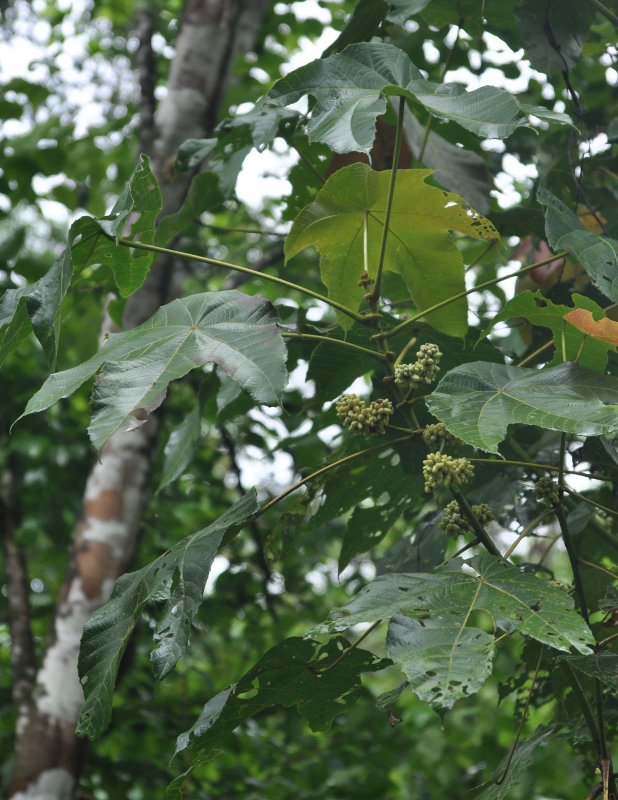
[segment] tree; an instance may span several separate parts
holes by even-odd
[[[6,291],[0,302],[0,352],[12,391],[3,408],[2,516],[12,685],[2,687],[14,710],[9,797],[70,797],[79,790],[100,797],[159,795],[209,797],[371,796],[428,797],[616,796],[611,754],[616,689],[615,492],[618,417],[615,168],[615,13],[604,5],[521,1],[487,8],[475,0],[324,3],[339,34],[320,59],[279,72],[301,35],[319,36],[322,25],[278,4],[186,3],[168,75],[152,64],[152,43],[175,34],[171,4],[161,4],[159,17],[125,6],[94,5],[94,14],[111,14],[111,27],[91,26],[88,40],[108,56],[125,47],[100,32],[137,30],[136,66],[141,90],[137,134],[142,153],[109,151],[91,177],[74,152],[94,154],[94,131],[76,137],[68,121],[33,111],[49,96],[17,78],[6,88],[5,116],[32,105],[31,132],[11,140],[5,185],[37,209],[33,177],[50,142],[63,159],[59,196],[74,210],[94,196],[71,224],[67,244],[53,259],[35,258],[19,238],[23,206],[5,212]],[[257,210],[240,205],[233,192],[242,162],[252,148],[284,147],[299,157],[288,175],[292,193]],[[505,209],[491,193],[509,159],[532,170],[535,178],[515,185],[520,201]],[[524,76],[511,92],[487,84],[487,68],[501,47],[503,80]],[[79,476],[87,470],[86,428],[95,456],[81,513]],[[135,112],[119,103],[119,85],[110,135]],[[99,345],[84,317],[103,320],[105,335]],[[73,521],[76,527],[65,579],[61,562]],[[167,94],[154,118],[156,83],[167,80]],[[53,34],[60,37],[66,13],[51,9]],[[461,67],[471,86],[453,82]],[[521,66],[520,46],[536,73]],[[502,288],[516,276],[515,294]]]

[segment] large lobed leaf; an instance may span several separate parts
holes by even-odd
[[[374,140],[376,118],[386,112],[387,96],[399,95],[419,103],[435,117],[454,121],[479,136],[486,138],[506,138],[519,127],[529,125],[528,118],[530,114],[556,122],[569,122],[568,116],[547,112],[542,108],[528,108],[523,106],[508,92],[488,85],[467,93],[461,84],[438,84],[427,81],[402,50],[392,45],[380,43],[359,43],[348,46],[343,52],[316,60],[294,71],[275,83],[267,96],[268,101],[282,105],[290,105],[308,93],[318,100],[309,118],[308,133],[311,141],[322,141],[337,152],[370,151]]]
[[[497,453],[499,443],[505,438],[509,424],[517,423],[533,425],[583,436],[606,435],[618,430],[618,379],[596,373],[567,362],[542,370],[481,362],[460,365],[446,374],[427,401],[428,410],[444,422],[449,430],[469,444],[487,451]]]
[[[572,648],[584,654],[590,654],[594,639],[586,623],[574,609],[572,598],[546,581],[518,569],[489,554],[483,554],[464,561],[455,559],[432,573],[390,573],[381,576],[366,586],[344,606],[333,613],[334,619],[317,627],[316,632],[340,631],[360,623],[372,622],[380,618],[393,617],[387,640],[387,651],[391,658],[402,666],[415,692],[437,709],[450,708],[456,700],[477,690],[488,676],[491,668],[493,636],[469,623],[472,612],[482,612],[496,633],[497,627],[508,633],[518,631],[555,649],[568,652]]]
[[[198,294],[174,301],[161,307],[150,319],[133,329],[110,335],[100,351],[85,363],[71,369],[50,375],[41,388],[30,399],[22,416],[44,410],[62,398],[68,396],[104,366],[104,371],[96,382],[93,397],[94,411],[89,431],[92,442],[98,449],[120,425],[129,422],[132,426],[159,405],[170,382],[209,362],[215,362],[259,403],[277,404],[287,380],[285,365],[285,347],[276,323],[276,313],[268,301],[233,291]]]
[[[386,269],[399,273],[404,280],[418,308],[422,310],[465,290],[463,259],[452,239],[451,230],[489,242],[500,237],[490,222],[469,207],[460,197],[428,185],[425,181],[431,170],[400,170],[397,174],[384,265]],[[297,217],[285,243],[286,261],[308,246],[313,245],[321,254],[321,275],[330,297],[352,309],[357,308],[365,292],[358,282],[364,267],[364,237],[367,224],[367,264],[369,275],[375,277],[383,233],[391,171],[374,172],[365,164],[358,163],[342,169],[331,176],[315,198]],[[464,298],[432,313],[430,323],[437,329],[454,336],[464,336],[467,329],[467,305]],[[340,315],[340,322],[345,328],[352,324],[348,316]]]
[[[171,671],[188,646],[192,620],[200,604],[213,560],[224,537],[230,538],[260,509],[253,491],[246,495],[210,526],[187,537],[154,561],[136,572],[122,575],[116,583],[110,601],[91,616],[84,628],[78,665],[85,696],[77,727],[77,734],[96,738],[105,730],[111,717],[111,704],[118,667],[130,636],[146,604],[153,601],[165,603],[162,617],[154,632],[156,647],[150,655],[156,676],[162,678]]]

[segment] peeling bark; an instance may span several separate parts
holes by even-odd
[[[19,746],[10,797],[22,800],[70,800],[74,795],[83,760],[85,743],[73,734],[83,696],[77,670],[79,645],[84,623],[92,612],[107,601],[116,578],[126,570],[134,554],[141,519],[149,498],[148,481],[158,426],[155,415],[145,425],[129,432],[119,430],[104,447],[87,480],[82,515],[74,531],[72,552],[56,609],[48,648],[36,679],[31,711]],[[178,146],[189,137],[201,138],[211,134],[236,56],[252,48],[263,16],[271,4],[270,0],[187,0],[168,81],[168,91],[156,115],[151,164],[162,188],[164,215],[177,211],[185,196],[191,177],[174,175],[170,169]],[[144,285],[127,303],[124,324],[127,329],[150,317],[169,296],[173,282],[173,261],[164,257],[154,265]]]

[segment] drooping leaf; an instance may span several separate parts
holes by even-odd
[[[555,3],[551,0],[519,0],[515,11],[515,15],[524,49],[532,67],[548,75],[568,70],[576,65],[587,37],[588,30],[594,16],[593,5],[575,0],[563,0],[559,3]]]
[[[430,170],[400,170],[397,174],[384,266],[403,278],[417,306],[421,310],[464,291],[464,269],[461,254],[453,243],[450,231],[455,230],[478,239],[493,240],[499,237],[492,224],[467,206],[458,196],[440,190],[425,183]],[[296,218],[285,245],[286,261],[311,244],[321,253],[321,276],[333,299],[355,310],[362,299],[365,290],[358,283],[364,267],[364,232],[367,225],[368,273],[375,278],[380,251],[391,171],[374,172],[366,164],[356,163],[333,174],[312,202]],[[432,326],[451,335],[464,335],[467,329],[467,304],[462,298],[433,313],[428,321]],[[345,328],[351,325],[350,318],[340,314],[340,322]]]
[[[142,285],[154,257],[153,253],[117,245],[118,237],[126,236],[144,244],[152,244],[154,240],[155,221],[161,208],[161,196],[157,181],[150,168],[148,158],[142,154],[131,178],[109,214],[102,218],[82,217],[71,226],[69,240],[74,268],[77,273],[92,267],[101,267],[106,271],[110,269],[121,297],[127,297]]]
[[[607,317],[603,317],[598,320],[594,318],[592,311],[581,308],[565,313],[564,318],[569,324],[593,339],[601,341],[613,346],[618,345],[618,322]]]
[[[185,538],[153,562],[135,572],[124,574],[117,581],[110,600],[90,617],[84,628],[78,665],[86,700],[80,712],[77,729],[78,735],[96,738],[105,730],[111,717],[111,704],[118,667],[130,636],[146,605],[154,600],[165,603],[161,619],[154,632],[156,646],[151,655],[155,676],[162,678],[171,671],[188,646],[192,620],[202,600],[205,586],[213,560],[223,539],[229,539],[259,510],[255,490],[246,495],[211,525]]]
[[[541,187],[537,193],[537,200],[542,204],[547,206],[546,217],[546,234],[548,243],[555,251],[566,250],[578,259],[600,292],[613,301],[618,303],[618,241],[587,230],[581,220],[561,201],[545,188]]]
[[[155,235],[155,242],[157,246],[166,246],[202,213],[220,204],[223,198],[219,189],[219,182],[217,176],[211,172],[203,172],[198,174],[193,178],[186,197],[182,206],[178,212],[163,218],[157,228]]]
[[[493,658],[493,636],[477,628],[461,626],[461,617],[442,615],[434,619],[424,620],[412,619],[402,614],[396,614],[391,620],[386,641],[387,654],[400,665],[413,690],[419,698],[433,707],[443,710],[451,708],[457,700],[477,692],[491,674]]]
[[[432,129],[426,137],[425,127],[406,107],[404,115],[404,130],[410,149],[417,159],[420,155],[423,141],[425,141],[422,163],[435,171],[432,177],[444,188],[459,195],[474,208],[482,214],[488,213],[490,208],[490,192],[494,187],[493,179],[484,159],[474,152],[451,144]]]
[[[164,460],[161,478],[156,491],[158,493],[181,475],[192,459],[197,449],[200,439],[201,408],[197,400],[189,413],[180,425],[172,431],[164,449]]]
[[[527,740],[518,742],[512,757],[509,752],[495,770],[491,779],[465,795],[465,800],[501,800],[506,797],[510,791],[520,784],[526,770],[533,762],[534,758],[538,755],[540,748],[554,738],[558,727],[554,726],[539,726],[535,732],[534,736]]]
[[[601,375],[567,362],[542,370],[481,362],[460,365],[447,373],[427,401],[428,410],[444,422],[451,432],[473,446],[496,453],[509,425],[517,423],[537,426],[584,436],[595,436],[608,434],[618,429],[618,380],[614,377]]]
[[[599,341],[584,337],[576,328],[564,324],[564,319],[569,319],[569,313],[583,314],[602,313],[601,309],[593,300],[578,294],[573,294],[572,299],[577,311],[573,313],[567,306],[555,304],[544,296],[540,290],[532,292],[527,290],[518,294],[506,303],[500,312],[494,316],[487,328],[481,333],[480,338],[485,338],[497,323],[518,317],[528,320],[532,325],[549,328],[552,332],[554,343],[554,355],[548,365],[553,366],[565,360],[574,361],[577,357],[579,365],[603,373],[607,364],[607,356],[608,346]]]
[[[162,307],[147,321],[133,329],[110,335],[101,349],[88,361],[69,370],[52,374],[29,401],[22,416],[44,410],[62,398],[68,396],[104,366],[104,371],[96,383],[93,398],[94,411],[89,433],[93,443],[98,449],[116,429],[137,415],[142,418],[160,403],[169,383],[208,362],[215,362],[259,403],[277,404],[287,379],[285,367],[285,347],[276,325],[276,314],[268,301],[233,291],[203,293],[176,300]]]
[[[30,286],[7,290],[0,299],[0,329],[7,327],[0,335],[0,365],[28,334],[32,330],[40,343],[51,368],[55,368],[60,326],[60,306],[72,279],[73,269],[69,251],[66,247],[46,274]]]
[[[311,141],[322,141],[338,152],[360,151],[369,153],[374,141],[376,118],[386,112],[386,96],[398,95],[419,103],[435,117],[454,121],[479,136],[487,138],[506,138],[519,127],[528,125],[528,117],[516,99],[509,93],[488,85],[467,93],[461,84],[438,84],[427,81],[403,51],[393,45],[365,42],[351,45],[342,52],[313,62],[290,73],[276,83],[267,95],[269,101],[282,105],[293,104],[307,93],[317,100],[309,121],[308,132]],[[536,110],[535,115],[542,115],[542,110]]]
[[[318,632],[338,631],[361,622],[370,622],[399,613],[421,619],[430,618],[435,619],[446,614],[466,619],[473,610],[491,609],[494,626],[510,633],[518,631],[557,650],[568,651],[572,647],[584,654],[590,653],[595,640],[582,617],[575,611],[572,597],[536,575],[524,572],[494,556],[485,553],[466,560],[455,559],[432,573],[393,573],[380,576],[357,593],[350,602],[333,613],[334,619],[317,627]]]
[[[323,646],[313,640],[294,637],[281,641],[270,650],[236,683],[216,695],[207,703],[195,724],[177,738],[176,755],[191,746],[193,756],[204,760],[210,758],[216,743],[245,719],[267,708],[277,705],[287,707],[296,706],[299,713],[314,731],[327,730],[335,717],[356,701],[361,687],[360,678],[361,673],[381,670],[392,663],[356,647],[332,670],[327,669],[349,644],[339,636],[330,640]]]

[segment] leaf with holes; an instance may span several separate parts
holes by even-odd
[[[162,307],[147,321],[133,329],[110,335],[101,349],[88,361],[69,370],[52,374],[30,399],[22,416],[44,410],[62,398],[71,394],[98,371],[104,369],[96,382],[93,398],[93,415],[89,431],[94,446],[100,448],[113,432],[125,424],[135,428],[136,419],[143,420],[162,400],[169,383],[210,362],[217,364],[259,403],[276,405],[287,381],[284,343],[278,330],[276,313],[268,301],[233,291],[223,291],[216,293],[203,293],[176,300]]]
[[[454,230],[474,238],[490,241],[500,238],[490,222],[473,210],[458,196],[426,184],[431,170],[400,170],[397,174],[384,263],[385,269],[401,274],[419,310],[426,309],[465,290],[463,261],[450,233]],[[375,279],[382,239],[391,171],[374,172],[367,165],[358,163],[338,171],[330,177],[313,202],[304,208],[295,220],[285,244],[286,261],[308,246],[314,246],[321,253],[321,275],[331,298],[356,310],[366,291],[358,284],[365,264],[364,253],[365,237],[367,246],[367,272]],[[461,298],[432,313],[428,320],[432,326],[452,336],[464,336],[467,329],[467,302]],[[339,314],[340,322],[345,328],[353,324],[349,317]]]
[[[367,586],[340,611],[346,610],[345,616],[329,625],[330,629],[340,630],[344,619],[346,627],[361,621],[355,606],[370,607],[377,592],[380,609],[375,608],[367,619],[363,611],[364,622],[398,613],[420,612],[434,618],[446,614],[466,619],[472,611],[490,609],[494,625],[509,633],[516,630],[556,649],[566,651],[573,647],[583,654],[590,653],[594,640],[588,626],[574,608],[572,597],[533,574],[523,573],[517,568],[489,554],[482,554],[466,560],[455,559],[433,573],[385,575]]]
[[[618,430],[618,379],[596,373],[567,362],[542,370],[481,362],[462,364],[447,373],[427,401],[428,410],[444,422],[449,430],[469,444],[490,452],[498,453],[498,444],[505,438],[509,424],[521,423],[584,436],[606,435]]]
[[[111,704],[118,667],[129,639],[146,605],[154,601],[165,603],[163,615],[154,632],[155,648],[151,654],[155,675],[161,679],[171,671],[188,646],[192,620],[201,602],[212,563],[222,541],[229,541],[259,509],[256,494],[252,490],[208,527],[185,538],[157,559],[138,571],[122,575],[117,581],[109,601],[92,615],[84,627],[79,659],[79,670],[86,699],[78,721],[77,734],[97,738],[105,730],[111,717]]]
[[[493,636],[477,628],[462,626],[460,617],[446,615],[423,621],[410,618],[402,614],[397,614],[391,619],[386,640],[387,654],[401,667],[413,690],[421,700],[440,710],[450,709],[458,699],[468,696],[479,690],[491,673],[493,658]]]

